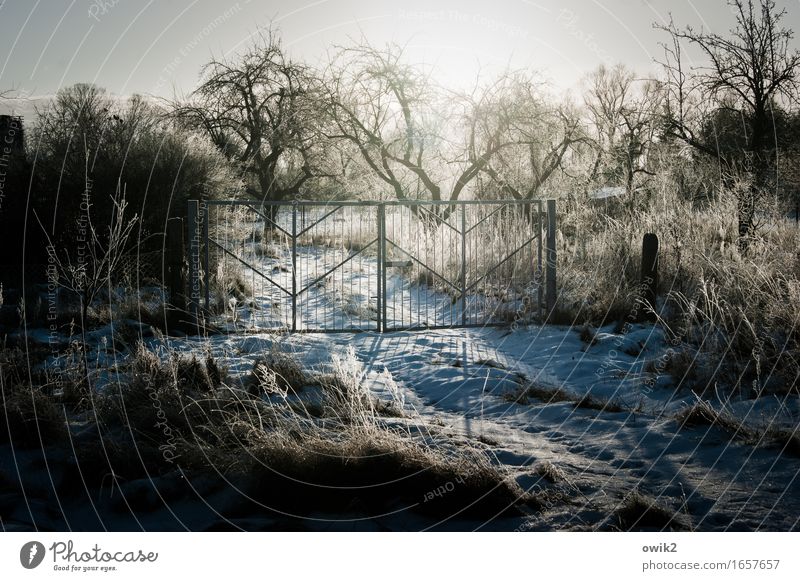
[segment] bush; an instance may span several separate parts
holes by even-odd
[[[131,211],[141,217],[141,222],[125,251],[136,248],[141,252],[156,251],[162,248],[167,217],[184,216],[188,198],[204,199],[229,194],[240,187],[233,170],[225,159],[206,138],[175,125],[159,108],[138,95],[124,101],[114,101],[102,88],[86,84],[78,84],[60,90],[48,107],[40,112],[31,133],[29,156],[35,156],[32,207],[57,249],[71,252],[76,250],[80,220],[88,216],[96,225],[110,224],[114,213],[111,195],[123,184]],[[36,250],[43,264],[47,261],[42,242]],[[32,216],[28,223],[38,224]]]
[[[19,448],[30,448],[65,445],[69,439],[65,411],[54,403],[53,399],[44,393],[41,388],[32,386],[28,380],[28,366],[30,362],[26,360],[20,350],[2,349],[0,353],[0,444],[10,443]]]

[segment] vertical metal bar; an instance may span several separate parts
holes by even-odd
[[[543,298],[544,294],[543,279],[543,258],[542,254],[543,250],[543,238],[542,201],[538,200],[537,222],[538,224],[537,257],[537,269],[536,274],[538,301],[538,308],[537,308],[540,319],[543,319]]]
[[[188,200],[187,207],[187,232],[189,244],[189,283],[188,281],[189,310],[194,318],[198,320],[200,301],[200,282],[199,277],[200,255],[200,233],[198,227],[198,200]]]
[[[380,241],[382,261],[381,274],[382,306],[382,317],[383,331],[387,331],[387,309],[388,295],[386,271],[387,245],[386,227],[385,204],[381,203],[381,222],[382,236]]]
[[[201,202],[200,207],[202,219],[204,252],[203,257],[204,280],[205,284],[204,293],[205,294],[204,301],[206,311],[209,311],[210,299],[210,271],[209,266],[210,262],[209,257],[210,248],[209,239],[209,207],[207,203]]]
[[[336,219],[333,223],[333,234],[332,243],[338,246],[344,238],[344,234],[346,219],[345,217],[341,223],[339,236],[336,235]],[[344,297],[344,290],[345,278],[343,275],[339,277],[339,296]],[[337,253],[333,251],[333,257],[334,263],[341,258],[341,255],[337,255]],[[338,269],[342,274],[345,268],[341,267]],[[336,274],[335,272],[332,274],[334,282],[336,279]],[[346,214],[344,208],[339,212]],[[344,326],[344,317],[342,317],[342,326]],[[351,297],[344,300],[355,300]],[[335,325],[335,315],[334,318],[334,329]]]
[[[297,205],[296,201],[292,207],[292,331],[297,331]]]
[[[547,230],[547,257],[546,266],[547,270],[546,283],[546,293],[547,311],[548,317],[551,317],[556,304],[556,262],[557,258],[556,253],[556,204],[554,199],[547,200],[547,217],[548,221]]]
[[[377,223],[378,248],[377,267],[377,332],[385,332],[385,323],[383,307],[385,299],[383,295],[382,275],[385,259],[384,255],[385,223],[385,210],[383,204],[378,204],[376,217]]]
[[[417,258],[429,265],[433,265],[433,270],[437,271],[442,267],[437,267],[437,257],[436,250],[440,247],[437,243],[440,216],[435,215],[439,208],[434,208],[435,212],[430,214],[425,230],[425,236],[418,238],[421,242],[416,254]],[[412,324],[418,328],[428,327],[433,317],[434,325],[437,312],[435,298],[432,317],[430,305],[431,296],[436,290],[436,279],[429,270],[427,277],[430,282],[426,286],[424,294],[417,293],[417,306],[416,319]],[[443,247],[440,254],[439,263],[445,251]],[[409,215],[409,228],[412,228],[411,215]],[[432,254],[432,260],[429,259]]]
[[[466,204],[461,204],[461,308],[462,312],[461,317],[461,324],[466,326],[466,287],[467,287],[466,272]]]

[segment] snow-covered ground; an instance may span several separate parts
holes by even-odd
[[[563,471],[564,502],[517,525],[535,529],[591,528],[600,525],[624,496],[636,489],[688,515],[695,529],[794,529],[800,517],[800,460],[779,450],[731,440],[731,434],[718,427],[680,427],[675,415],[698,400],[696,395],[662,371],[669,347],[661,330],[651,325],[632,325],[615,334],[613,326],[598,330],[591,345],[581,338],[580,329],[561,326],[520,324],[497,327],[346,333],[262,334],[245,322],[256,314],[245,311],[238,318],[249,332],[169,340],[170,347],[186,353],[206,348],[237,377],[249,373],[256,359],[276,347],[295,356],[306,368],[325,371],[334,357],[344,357],[351,348],[363,366],[365,379],[378,396],[397,398],[385,391],[387,373],[400,388],[409,421],[425,429],[432,427],[485,449],[498,462],[513,469],[523,487],[537,481],[536,467],[547,461]],[[713,402],[717,408],[722,406],[754,428],[800,425],[798,397],[772,397]],[[367,258],[356,267],[339,273],[339,288],[359,288],[357,310],[346,302],[327,306],[327,320],[348,324],[369,319],[373,289],[367,281],[372,264]],[[395,304],[409,304],[422,296],[429,297],[422,309],[432,321],[454,307],[448,296],[414,284],[397,274],[392,277],[391,296]],[[603,411],[574,404],[585,396],[614,405]],[[538,397],[518,397],[528,384],[540,388]],[[558,390],[566,393],[568,402],[543,395]],[[315,249],[315,260],[341,261]],[[310,303],[321,300],[312,287],[306,299]]]
[[[587,346],[574,328],[532,325],[515,330],[496,328],[346,334],[228,335],[170,340],[170,346],[186,353],[208,348],[235,375],[249,373],[255,360],[278,344],[310,368],[325,370],[335,355],[343,358],[351,347],[365,368],[365,379],[377,396],[396,397],[383,391],[387,372],[400,388],[408,417],[421,428],[432,427],[483,448],[500,463],[513,469],[523,487],[537,481],[535,466],[548,461],[563,471],[563,488],[570,502],[526,519],[520,526],[534,529],[593,528],[602,515],[608,515],[625,495],[636,489],[659,500],[666,506],[687,512],[695,529],[767,529],[788,530],[797,527],[800,514],[800,461],[777,450],[730,441],[730,435],[718,428],[680,427],[673,415],[697,399],[691,392],[676,389],[670,378],[643,371],[644,364],[661,356],[667,347],[658,329],[639,325],[623,336],[602,328],[595,345]],[[753,424],[798,425],[798,400],[761,399],[735,402],[736,413]],[[611,412],[576,407],[572,401],[548,402],[544,396],[517,403],[516,396],[529,381],[547,390],[559,388],[578,399],[586,394],[618,404]]]
[[[524,489],[543,487],[542,467],[553,466],[558,477],[546,484],[557,500],[526,516],[473,523],[455,520],[445,527],[536,530],[614,528],[613,515],[622,500],[635,490],[682,514],[695,530],[792,530],[800,526],[800,459],[777,448],[738,440],[719,426],[681,426],[674,416],[698,399],[662,370],[669,348],[661,329],[648,324],[629,325],[621,334],[611,326],[597,330],[592,342],[576,328],[518,322],[496,327],[410,330],[382,334],[371,330],[347,333],[289,333],[266,330],[286,326],[286,318],[275,309],[276,296],[256,285],[255,305],[236,307],[235,323],[231,311],[215,322],[229,332],[201,337],[150,337],[149,347],[187,353],[211,353],[236,381],[250,375],[255,361],[277,348],[296,357],[306,369],[327,371],[335,359],[354,354],[363,369],[363,379],[377,397],[403,402],[404,417],[385,420],[424,432],[432,431],[478,448],[513,472]],[[314,282],[347,255],[309,247],[301,263],[314,265],[300,275],[302,286],[309,286],[303,303],[341,328],[365,329],[374,323],[372,259],[364,255],[348,269],[340,269],[325,286]],[[800,426],[800,407],[797,396],[721,400],[713,392],[702,395],[755,428]],[[417,529],[439,524],[416,520],[409,514],[353,516],[346,511],[311,523],[310,528],[362,528]],[[394,304],[411,304],[421,296],[429,298],[417,311],[434,320],[444,310],[461,307],[446,294],[413,284],[398,273],[391,276]],[[213,518],[213,510],[194,512],[176,502],[144,523],[122,522],[118,527],[153,527],[185,510],[179,527],[202,528]],[[128,354],[98,355],[92,367],[108,369],[103,379],[110,382]],[[273,273],[278,284],[291,285],[290,274],[265,257],[259,268]],[[112,339],[112,328],[105,328],[90,336],[100,354]],[[330,301],[332,287],[347,290],[347,300]],[[300,329],[309,327],[308,308],[302,310]]]

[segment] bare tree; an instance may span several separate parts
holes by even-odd
[[[102,157],[106,150],[105,131],[112,113],[113,102],[103,89],[93,84],[79,83],[59,90],[55,98],[43,109],[37,109],[37,119],[32,132],[36,158],[36,170],[32,178],[38,183],[34,190],[36,198],[34,206],[37,210],[39,217],[48,228],[47,235],[58,245],[64,247],[74,246],[77,224],[81,217],[81,202],[85,197],[88,202],[100,202],[93,207],[95,216],[101,215],[104,221],[109,217],[107,199],[95,201],[91,184],[104,187],[98,173],[107,171],[107,165]]]
[[[742,247],[746,248],[747,240],[754,232],[754,220],[759,199],[769,185],[769,168],[776,162],[771,112],[779,99],[797,100],[797,72],[800,65],[800,52],[790,49],[793,31],[780,25],[787,11],[776,9],[774,0],[729,0],[728,4],[735,15],[736,27],[726,36],[687,27],[681,30],[672,22],[666,26],[656,26],[670,34],[671,44],[664,46],[668,89],[668,135],[683,140],[700,152],[716,157],[730,166],[736,166],[738,161],[722,154],[714,144],[701,138],[691,102],[712,103],[718,109],[727,109],[739,114],[745,122],[745,148],[739,164],[750,177],[751,187],[740,190],[738,209],[738,230]],[[682,60],[682,43],[687,43],[700,49],[708,61],[705,66],[687,69]]]
[[[648,154],[656,139],[660,121],[663,91],[660,83],[650,79],[638,80],[633,71],[620,64],[610,68],[602,64],[585,78],[584,104],[589,118],[590,142],[594,152],[594,160],[589,178],[592,182],[602,176],[606,182],[611,181],[624,186],[629,194],[635,189],[635,182],[638,175],[652,176],[653,172],[647,167]]]
[[[247,193],[258,199],[268,201],[281,201],[298,194],[309,179],[324,174],[318,164],[323,146],[315,127],[319,118],[317,89],[310,69],[288,59],[274,30],[260,32],[245,52],[233,59],[214,59],[203,68],[201,85],[191,94],[188,102],[175,104],[175,115],[187,121],[191,126],[204,131],[227,157],[239,163],[248,181]]]
[[[578,114],[569,102],[556,103],[547,93],[544,86],[527,73],[505,74],[495,86],[496,96],[491,101],[494,110],[476,111],[488,118],[499,117],[492,125],[503,130],[502,137],[505,143],[481,169],[489,176],[503,196],[519,200],[530,200],[536,197],[545,185],[565,164],[573,148],[586,139]]]
[[[443,90],[432,81],[430,72],[403,62],[403,48],[392,44],[381,50],[363,44],[339,51],[326,76],[330,101],[328,109],[333,120],[334,130],[327,133],[327,137],[352,144],[368,166],[382,182],[388,185],[398,201],[425,196],[434,201],[456,201],[478,174],[486,169],[492,157],[514,142],[508,139],[509,119],[502,105],[493,100],[499,94],[492,85],[469,95],[456,96]],[[434,221],[445,220],[451,209],[446,205]]]

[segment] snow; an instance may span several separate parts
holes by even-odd
[[[601,528],[623,498],[636,489],[675,509],[687,512],[696,530],[759,529],[788,530],[796,528],[800,511],[800,461],[776,449],[734,440],[719,427],[679,427],[674,414],[697,401],[697,395],[679,386],[655,364],[671,349],[661,329],[650,324],[630,324],[620,333],[612,325],[597,330],[591,345],[581,339],[580,328],[534,324],[520,317],[514,325],[412,330],[384,333],[375,332],[375,257],[342,248],[300,247],[299,288],[306,288],[299,310],[298,329],[350,329],[349,333],[287,332],[286,296],[271,284],[254,284],[254,303],[235,305],[235,322],[230,312],[215,322],[228,332],[204,337],[148,337],[145,343],[154,350],[213,355],[236,381],[243,381],[259,358],[276,348],[297,358],[306,370],[327,371],[353,353],[363,367],[363,380],[374,396],[403,405],[405,418],[388,419],[423,434],[432,428],[448,437],[481,448],[498,463],[509,468],[523,487],[540,486],[535,469],[547,461],[563,472],[565,481],[551,485],[569,500],[510,522],[452,523],[451,527],[550,530]],[[388,322],[398,327],[453,322],[462,305],[444,292],[408,281],[400,270],[390,275]],[[797,426],[800,418],[797,396],[718,400],[713,392],[702,396],[753,426]],[[104,370],[98,388],[116,379],[115,372],[130,354],[109,349],[115,335],[111,325],[88,334],[94,345],[90,367]],[[264,257],[258,268],[273,273],[275,282],[289,289],[291,274],[275,266],[279,257]],[[385,517],[382,526],[408,530],[428,525],[405,516]],[[529,384],[546,393],[558,390],[568,398],[518,397]],[[607,410],[575,406],[585,395],[618,406]],[[467,308],[491,321],[493,308],[482,313],[474,296]],[[215,492],[211,502],[225,503],[225,490]],[[311,404],[318,395],[311,389],[302,396]],[[194,513],[187,522],[199,527],[201,518]],[[347,266],[330,272],[332,267],[347,259]],[[148,524],[157,527],[158,515]]]
[[[606,199],[623,196],[624,196],[627,190],[623,187],[619,187],[605,186],[589,193],[589,198],[597,200]]]
[[[332,357],[343,357],[350,348],[365,367],[365,381],[375,395],[391,400],[399,397],[384,390],[387,376],[397,385],[407,414],[421,432],[433,425],[452,438],[480,446],[515,473],[520,484],[532,483],[532,467],[547,460],[563,470],[577,505],[567,513],[556,509],[550,514],[535,515],[516,525],[536,529],[583,529],[592,526],[598,513],[608,513],[626,494],[638,489],[673,507],[686,506],[696,529],[759,528],[787,530],[795,526],[800,507],[797,459],[780,455],[780,451],[734,442],[718,428],[679,428],[672,415],[697,400],[693,393],[677,389],[669,377],[659,377],[649,392],[642,387],[654,375],[643,370],[647,361],[661,356],[667,347],[662,332],[650,325],[635,325],[624,337],[610,327],[599,330],[597,343],[589,347],[580,340],[578,330],[567,327],[529,325],[512,331],[507,328],[449,329],[389,333],[256,335],[247,337],[223,335],[209,337],[205,346],[236,374],[248,372],[257,357],[277,344],[311,369],[329,370]],[[621,404],[622,412],[576,408],[571,401],[549,403],[532,397],[528,404],[513,403],[513,396],[527,380],[548,388],[560,388],[577,398],[587,394]],[[737,401],[734,408],[741,417],[758,417],[773,424],[794,426],[800,416],[796,399],[777,402],[775,398]],[[178,340],[171,346],[196,351],[197,342]],[[632,356],[624,346],[636,343],[641,353]]]
[[[578,328],[528,324],[518,315],[515,326],[410,330],[398,332],[316,333],[211,336],[207,341],[215,357],[236,372],[248,372],[257,357],[277,344],[311,369],[328,370],[332,357],[342,357],[351,348],[365,368],[365,380],[375,395],[398,399],[398,395],[382,393],[387,376],[398,388],[407,413],[422,431],[435,425],[454,438],[482,445],[497,461],[514,470],[521,485],[532,482],[531,468],[547,460],[562,469],[578,506],[568,511],[555,508],[552,514],[535,515],[519,526],[537,529],[591,527],[599,514],[612,512],[615,504],[633,490],[642,491],[673,508],[684,506],[697,529],[752,528],[792,529],[800,512],[800,462],[775,450],[734,441],[717,427],[679,427],[674,415],[697,401],[697,395],[676,385],[674,378],[657,370],[670,349],[662,330],[650,324],[628,324],[620,334],[611,326],[597,330],[591,346],[581,340]],[[374,329],[373,310],[375,258],[368,255],[352,256],[310,246],[302,249],[300,277],[306,285],[307,271],[321,272],[349,257],[348,268],[337,271],[333,287],[359,289],[352,294],[359,307],[323,305],[328,291],[321,287],[309,288],[297,328],[309,329],[320,323],[307,318],[315,309],[326,308],[323,328]],[[460,304],[445,293],[407,280],[402,271],[390,273],[388,284],[387,326],[400,327],[459,322]],[[715,403],[755,426],[797,427],[800,413],[797,397],[767,397]],[[516,403],[518,393],[529,383],[551,391],[559,389],[576,401],[585,396],[619,405],[620,412],[578,408],[573,401],[548,401],[529,397],[527,403]],[[494,321],[497,303],[482,311],[474,296],[466,304],[472,320]],[[622,195],[623,188],[602,188],[597,198]]]

